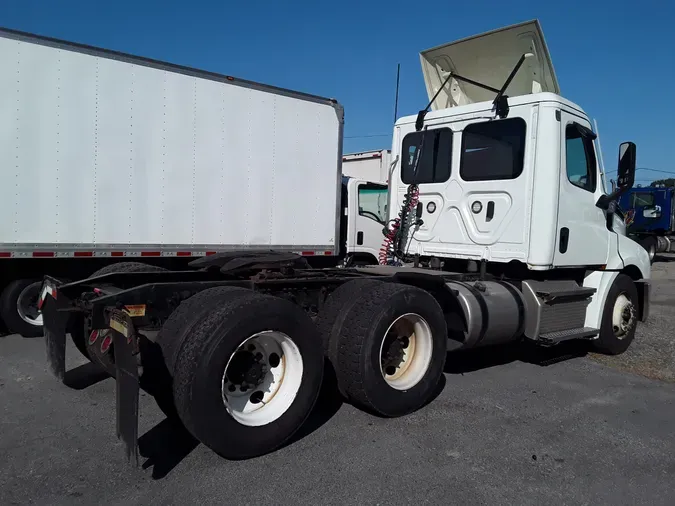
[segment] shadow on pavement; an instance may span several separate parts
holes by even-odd
[[[88,362],[70,370],[66,371],[64,379],[64,384],[69,387],[77,390],[81,390],[87,388],[108,378],[110,378],[109,374],[104,371],[94,363]]]
[[[143,469],[153,468],[152,473],[152,479],[161,479],[165,477],[200,444],[176,418],[166,418],[139,438],[138,442],[140,455],[147,460],[142,465]],[[339,410],[343,403],[341,398],[337,393],[337,388],[332,369],[328,367],[323,381],[318,399],[310,415],[301,428],[285,443],[279,449],[286,447],[308,436],[328,422]]]
[[[552,347],[544,347],[529,343],[523,342],[462,351],[452,352],[448,354],[444,371],[449,374],[462,374],[518,361],[541,366],[546,366],[572,359],[586,356],[590,350],[589,343],[581,341],[572,341],[564,342]]]
[[[319,396],[315,405],[310,415],[303,425],[281,448],[288,446],[308,436],[317,430],[329,421],[340,409],[343,403],[343,400],[337,389],[337,382],[334,371],[331,364],[325,359],[324,373],[324,377]]]
[[[152,467],[152,479],[161,479],[165,477],[200,444],[184,427],[178,420],[166,418],[139,438],[138,442],[140,455],[147,459],[142,465],[143,470]]]

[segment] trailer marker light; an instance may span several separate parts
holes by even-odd
[[[113,340],[112,335],[108,333],[104,338],[101,344],[101,348],[100,349],[102,354],[103,354],[107,353]]]
[[[88,341],[89,345],[93,345],[96,341],[98,337],[99,333],[96,329],[91,332],[91,333]]]
[[[0,258],[10,258],[11,256],[11,252],[0,252]]]

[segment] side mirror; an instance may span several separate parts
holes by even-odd
[[[627,190],[633,187],[635,178],[636,158],[636,145],[632,142],[625,142],[620,144],[619,151],[617,186],[622,192]]]

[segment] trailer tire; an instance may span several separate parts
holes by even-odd
[[[372,279],[356,279],[347,282],[335,289],[328,297],[315,322],[321,336],[325,356],[332,368],[334,374],[337,363],[337,353],[338,335],[346,317],[347,313],[346,309],[357,296],[365,290],[372,289],[383,282]],[[337,385],[338,390],[343,397],[347,398],[347,394],[338,380]]]
[[[603,310],[602,320],[599,337],[593,341],[593,347],[597,352],[609,355],[617,355],[626,351],[634,339],[638,317],[638,307],[639,301],[637,289],[632,279],[624,274],[619,274],[610,289]]]
[[[186,322],[191,328],[178,353],[174,371],[173,386],[175,404],[181,420],[194,437],[223,457],[236,460],[250,458],[271,452],[289,440],[308,417],[317,399],[322,381],[324,362],[319,334],[314,324],[306,313],[292,302],[272,296],[259,294],[252,291],[224,302],[215,299],[208,302],[211,310],[206,317],[195,315],[200,321],[196,325]],[[272,352],[260,362],[270,369],[265,373],[262,365],[241,367],[244,362],[269,352],[275,346],[263,340],[278,338],[282,344],[278,344],[279,354]],[[267,400],[254,400],[253,396],[259,393],[258,381],[262,380],[267,384],[271,377],[277,378],[265,388]],[[246,381],[252,381],[250,390]]]
[[[43,336],[43,327],[39,316],[32,317],[31,315],[33,310],[37,311],[37,301],[42,281],[34,279],[19,279],[10,282],[4,289],[0,297],[0,316],[11,333],[16,333],[28,338]],[[35,307],[33,308],[30,300],[34,294],[35,298]]]
[[[390,283],[382,283],[370,289],[362,290],[345,308],[336,334],[337,348],[335,365],[338,381],[352,404],[365,410],[387,417],[403,416],[415,411],[431,400],[442,376],[447,352],[447,329],[443,311],[434,297],[424,290],[413,286]],[[394,324],[399,325],[394,340]]]
[[[93,333],[94,329],[89,328],[86,332],[82,327],[82,334],[75,334],[71,333],[71,339],[79,350],[82,343],[87,351],[85,356],[104,370],[112,377],[116,378],[116,368],[114,360],[114,350],[112,334],[109,329],[96,329],[96,334]],[[91,278],[114,273],[147,272],[160,272],[168,270],[158,266],[137,262],[120,262],[107,265],[99,269],[89,276]]]

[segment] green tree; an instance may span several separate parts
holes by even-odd
[[[652,188],[653,187],[659,186],[663,184],[667,187],[675,187],[675,178],[666,178],[668,179],[664,179],[653,181],[651,184]]]

